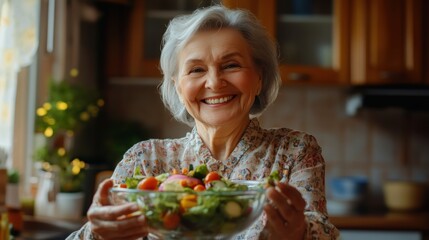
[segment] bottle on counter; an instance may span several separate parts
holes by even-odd
[[[11,225],[9,222],[7,213],[4,209],[0,209],[0,239],[3,240],[9,240],[10,238],[10,234],[12,226]]]

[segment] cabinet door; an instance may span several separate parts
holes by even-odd
[[[162,37],[170,20],[176,16],[191,13],[198,7],[203,7],[218,3],[220,1],[212,0],[160,0],[156,1],[142,0],[127,1],[120,6],[110,6],[106,12],[111,14],[107,16],[106,25],[106,46],[107,50],[106,57],[107,75],[110,77],[120,77],[124,76],[128,77],[159,78],[161,75],[159,68],[159,60],[161,49],[161,43]]]
[[[215,4],[219,1],[201,0],[163,0],[159,1],[140,0],[135,1],[131,15],[131,26],[129,36],[129,48],[128,57],[130,64],[128,70],[128,76],[158,77],[161,76],[159,69],[159,61],[162,37],[170,20],[176,16],[184,14],[191,14],[196,8],[208,6],[212,4]]]
[[[420,0],[353,0],[352,5],[352,25],[353,27],[351,35],[351,62],[352,66],[351,77],[353,84],[375,84],[398,83],[418,83],[422,81],[422,11],[422,5]]]
[[[271,34],[277,41],[280,53],[280,67],[283,83],[288,84],[304,83],[305,84],[329,84],[348,83],[349,77],[349,57],[348,53],[349,43],[349,0],[258,0],[249,1],[239,0],[224,1],[228,6],[246,8],[255,13]]]

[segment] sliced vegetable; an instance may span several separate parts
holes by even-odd
[[[137,188],[138,182],[139,184],[140,179],[128,177],[125,179],[125,183],[127,187],[127,188],[132,189],[133,189]]]
[[[219,174],[217,172],[213,171],[209,173],[208,173],[205,178],[205,182],[206,184],[212,181],[216,180],[220,180],[221,178]]]
[[[180,222],[180,217],[179,213],[175,213],[175,212],[168,211],[163,217],[163,224],[164,228],[168,229],[169,230],[173,230],[177,228],[179,226]]]
[[[225,215],[226,217],[231,219],[240,217],[242,214],[242,208],[240,204],[234,201],[228,201],[227,203],[222,206],[222,211]]]
[[[197,196],[194,194],[187,194],[189,195],[185,195],[180,201],[180,206],[182,210],[186,211],[188,209],[193,207],[197,205]]]
[[[279,172],[276,170],[272,172],[265,180],[265,187],[275,186],[280,180]]]
[[[201,179],[204,179],[209,172],[209,171],[206,165],[204,163],[203,165],[199,165],[196,167],[195,168],[193,175],[193,177],[203,180]]]
[[[168,177],[160,186],[159,190],[162,191],[166,191],[166,186],[169,186],[170,190],[172,187],[176,189],[180,189],[180,187],[185,188],[192,188],[199,184],[202,184],[201,180],[181,174],[176,174]],[[178,185],[178,187],[174,187],[173,185]]]
[[[204,185],[200,184],[196,185],[193,189],[193,190],[199,192],[207,190],[206,189]]]
[[[158,180],[156,178],[151,176],[143,179],[138,183],[137,188],[141,190],[156,190],[158,187]]]
[[[220,180],[211,180],[213,181],[206,182],[206,189],[219,190],[223,189],[227,187],[227,184],[224,182]]]

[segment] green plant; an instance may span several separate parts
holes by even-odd
[[[12,169],[8,170],[8,183],[14,184],[18,184],[19,183],[20,175],[19,177],[19,172],[15,169]]]
[[[49,87],[49,97],[48,101],[38,108],[36,112],[37,115],[36,120],[36,131],[43,132],[45,136],[49,137],[60,131],[74,131],[90,120],[92,118],[98,116],[99,108],[104,105],[104,101],[98,97],[99,96],[89,89],[74,85],[64,81],[57,82],[52,80]]]
[[[73,146],[74,134],[91,120],[97,116],[101,107],[104,105],[104,101],[100,99],[97,91],[71,84],[66,81],[57,81],[51,80],[49,87],[49,99],[36,110],[36,115],[35,128],[37,132],[43,133],[45,140],[45,145],[36,150],[34,156],[35,160],[41,163],[41,170],[46,171],[58,172],[60,181],[60,191],[65,192],[74,192],[81,191],[83,186],[85,163],[79,159],[71,157],[71,154]],[[71,74],[74,78],[76,75]]]

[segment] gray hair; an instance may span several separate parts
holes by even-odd
[[[198,32],[204,30],[227,28],[231,28],[240,32],[247,41],[252,51],[252,57],[255,64],[261,71],[262,88],[260,93],[256,98],[250,110],[250,116],[255,117],[259,115],[276,99],[281,82],[278,66],[278,58],[276,45],[267,33],[265,28],[261,25],[254,15],[247,11],[243,10],[232,10],[220,5],[215,5],[210,7],[198,9],[191,14],[177,17],[171,20],[163,37],[162,48],[160,59],[160,65],[163,76],[163,80],[159,87],[161,98],[164,104],[171,113],[175,119],[188,125],[193,126],[195,122],[193,118],[187,111],[185,107],[181,102],[177,93],[173,79],[177,76],[178,55],[181,50],[192,37]]]

